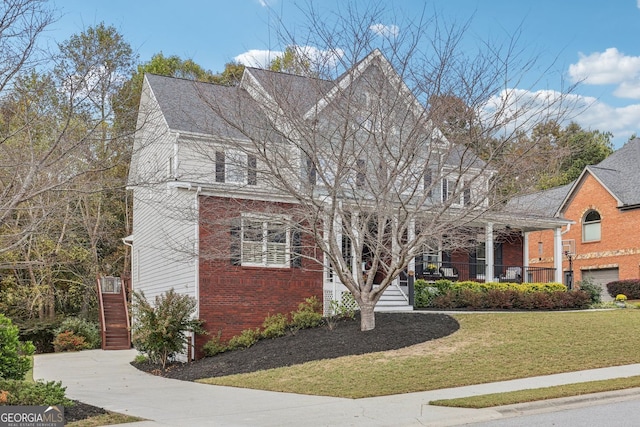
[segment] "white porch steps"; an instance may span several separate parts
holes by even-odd
[[[398,287],[392,285],[386,288],[375,308],[375,312],[385,312],[408,311],[412,311],[414,307],[410,305],[402,292]]]

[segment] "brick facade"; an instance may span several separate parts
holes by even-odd
[[[322,266],[312,260],[302,257],[302,267],[280,268],[244,267],[231,264],[231,220],[240,217],[241,213],[284,213],[292,211],[291,205],[226,198],[201,196],[200,201],[200,255],[199,268],[199,316],[206,322],[205,327],[210,335],[199,337],[195,348],[200,348],[203,343],[220,332],[222,340],[226,340],[246,329],[260,327],[266,316],[278,313],[288,313],[296,309],[305,298],[315,296],[322,302]],[[303,251],[314,250],[313,242],[309,236],[303,236],[302,245]]]
[[[625,210],[618,209],[616,199],[590,173],[586,173],[578,187],[573,191],[573,196],[566,205],[563,216],[574,221],[568,231],[561,236],[563,240],[574,239],[576,247],[576,255],[573,265],[575,281],[582,280],[582,271],[611,268],[619,268],[619,279],[640,278],[640,208]],[[530,266],[553,267],[553,231],[542,231],[530,233],[529,242]],[[601,217],[601,240],[593,242],[582,242],[582,221],[586,212],[592,209],[598,211]],[[568,272],[569,266],[568,259],[563,257],[563,270]],[[539,242],[542,242],[542,254],[539,253]]]

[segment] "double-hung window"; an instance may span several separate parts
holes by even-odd
[[[290,234],[285,222],[283,219],[275,217],[243,216],[242,220],[241,251],[241,259],[242,265],[251,266],[290,267],[290,256],[288,248],[290,247]]]
[[[251,185],[257,185],[258,178],[257,161],[256,155],[244,153],[240,151],[226,150],[228,151],[215,151],[215,182],[222,183],[244,184]]]

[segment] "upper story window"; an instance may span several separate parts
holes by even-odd
[[[599,241],[601,238],[601,217],[599,213],[595,210],[589,210],[585,215],[582,222],[583,232],[582,238],[583,242]]]
[[[455,193],[456,181],[451,179],[443,178],[442,181],[442,187],[441,192],[442,202],[445,202],[449,200],[454,197]],[[459,202],[453,199],[452,204],[458,204]]]
[[[225,153],[222,151],[216,151],[215,156],[215,182],[225,182]]]
[[[356,164],[356,178],[355,182],[357,190],[358,189],[363,189],[365,185],[366,173],[366,164],[364,159],[357,159]]]
[[[231,183],[240,184],[257,185],[257,159],[255,155],[242,153],[237,151],[216,151],[215,156],[215,182],[222,183]]]
[[[431,198],[433,195],[433,187],[432,189],[433,181],[433,174],[431,170],[426,170],[423,177],[423,188],[426,193],[426,197]]]

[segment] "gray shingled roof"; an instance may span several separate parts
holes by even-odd
[[[272,127],[267,125],[268,119],[256,100],[252,98],[242,85],[233,87],[150,74],[146,74],[146,78],[167,122],[170,129],[179,132],[191,132],[206,135],[214,135],[224,138],[245,139],[247,134],[264,131]],[[281,107],[302,116],[335,86],[336,82],[248,67],[244,72],[254,78]],[[448,152],[445,161],[447,165],[481,168],[485,166],[484,162],[463,146],[457,146]],[[242,125],[245,129],[236,129]]]
[[[640,205],[640,138],[635,138],[613,153],[599,164],[585,167],[586,171],[592,174],[599,180],[621,201],[623,206],[629,206]],[[551,189],[514,198],[508,202],[505,209],[511,212],[527,212],[551,216],[556,214],[560,209],[575,185],[575,181],[569,184]]]
[[[640,138],[635,138],[627,143],[622,147],[600,163],[594,166],[587,166],[588,171],[590,172],[598,179],[621,201],[624,206],[640,205]]]
[[[540,215],[549,217],[553,217],[573,186],[573,183],[547,190],[529,194],[513,198],[506,205],[505,210],[509,212],[524,212],[535,215]]]
[[[286,105],[302,116],[314,105],[334,86],[333,82],[317,78],[308,77],[249,67],[245,70],[250,73],[267,92],[278,101],[280,105]]]
[[[246,92],[238,88],[157,75],[147,74],[146,77],[153,93],[171,130],[189,132],[233,138],[244,139],[244,133],[228,123],[246,123],[266,120],[264,114]],[[245,117],[247,120],[238,120]]]

